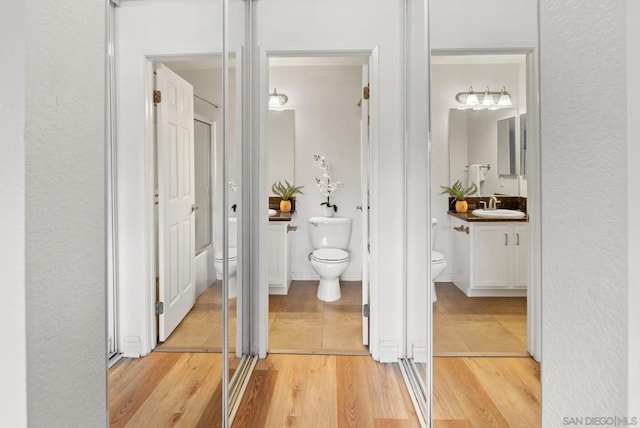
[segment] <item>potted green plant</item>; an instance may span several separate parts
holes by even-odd
[[[466,197],[477,192],[477,187],[474,182],[470,187],[465,189],[459,179],[453,185],[449,187],[445,186],[440,186],[443,190],[440,194],[447,194],[453,197],[455,201],[455,206],[456,212],[461,213],[465,213],[468,209],[468,204],[466,200],[465,201]]]
[[[305,186],[295,186],[286,180],[284,184],[280,181],[274,182],[271,188],[272,192],[276,195],[281,197],[280,208],[281,212],[291,212],[291,200],[295,194],[305,194],[300,190]]]

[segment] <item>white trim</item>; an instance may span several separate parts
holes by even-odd
[[[393,341],[379,341],[379,357],[378,361],[382,363],[393,363],[397,362],[400,357],[400,343]]]
[[[429,357],[428,352],[427,341],[418,341],[411,344],[411,354],[407,357],[413,359],[415,363],[427,363]]]
[[[378,146],[379,128],[379,71],[378,46],[368,49],[306,50],[271,49],[267,47],[259,48],[256,67],[259,78],[259,87],[252,90],[257,90],[260,98],[254,107],[258,118],[253,129],[258,135],[258,146],[253,155],[258,155],[266,151],[266,119],[268,108],[266,97],[268,93],[260,88],[268,88],[269,66],[269,56],[300,56],[311,57],[334,56],[368,56],[371,76],[370,85],[370,113],[371,119],[370,138],[372,151],[371,188],[371,206],[376,207],[379,199],[379,187],[376,180],[379,175]],[[262,358],[266,357],[268,346],[268,281],[266,261],[268,218],[265,210],[257,210],[257,233],[252,235],[252,247],[259,251],[253,255],[259,260],[257,268],[257,280],[253,282],[257,288],[258,307],[253,309],[257,315],[256,326],[258,349],[258,355]],[[379,334],[377,323],[379,319],[379,270],[377,244],[378,246],[379,215],[372,209],[371,216],[371,260],[376,269],[372,269],[370,287],[371,322],[369,350],[374,359],[378,360]],[[266,201],[268,196],[260,178],[266,174],[264,163],[265,156],[259,160],[246,181],[255,185],[252,191],[251,201]],[[399,355],[396,343],[393,351],[387,351],[386,355],[395,355],[388,362],[397,361]],[[301,278],[305,273],[291,274],[292,278]],[[303,276],[314,280],[319,277]],[[359,272],[357,281],[363,277]],[[350,274],[341,278],[351,278]],[[251,223],[256,224],[256,218]]]

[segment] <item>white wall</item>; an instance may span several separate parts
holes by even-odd
[[[627,66],[627,168],[627,196],[628,205],[627,210],[629,252],[627,257],[628,269],[628,292],[629,322],[628,329],[629,351],[627,363],[629,371],[628,414],[640,416],[640,357],[640,312],[636,309],[640,307],[640,254],[640,222],[634,221],[634,214],[640,211],[640,200],[637,196],[637,191],[633,183],[637,183],[635,172],[640,164],[640,130],[637,125],[637,116],[640,111],[640,82],[637,78],[640,74],[640,28],[636,24],[640,18],[640,2],[633,0],[626,0],[626,36],[627,48],[626,52]]]
[[[25,120],[25,75],[27,32],[27,3],[17,2],[1,2],[0,7],[0,74],[0,94],[0,115],[3,124],[0,128],[0,157],[3,161],[0,170],[0,194],[2,198],[2,208],[0,212],[0,267],[3,297],[0,301],[0,312],[4,321],[0,325],[0,337],[4,338],[0,357],[0,414],[9,419],[5,423],[9,426],[21,427],[27,424],[26,338],[25,267]]]
[[[258,46],[266,50],[371,50],[378,47],[380,55],[379,75],[371,85],[379,90],[371,96],[379,98],[379,111],[373,112],[372,123],[379,119],[379,142],[374,147],[379,164],[378,174],[373,183],[372,216],[372,274],[374,279],[372,286],[377,298],[370,308],[378,317],[378,323],[372,323],[371,330],[374,343],[371,348],[374,358],[394,362],[402,352],[403,322],[403,296],[401,282],[403,275],[403,201],[402,197],[403,157],[403,123],[402,44],[403,38],[402,15],[402,2],[379,2],[373,9],[368,1],[360,0],[345,2],[341,0],[306,1],[282,0],[255,3],[256,29],[256,38]]]
[[[504,85],[512,96],[513,106],[521,106],[526,96],[526,87],[521,85],[524,69],[516,64],[448,64],[434,63],[432,67],[431,93],[432,145],[432,172],[431,215],[439,219],[437,240],[433,247],[442,253],[449,262],[446,270],[437,281],[451,281],[453,268],[451,217],[446,214],[449,209],[447,196],[440,194],[442,190],[440,186],[447,186],[460,177],[466,186],[467,174],[460,176],[460,171],[466,171],[469,150],[464,154],[465,160],[454,160],[454,164],[458,165],[458,171],[450,171],[449,120],[449,111],[458,106],[454,96],[459,92],[466,91],[470,85],[476,90],[481,90],[488,86],[493,90],[500,90]],[[490,163],[492,167],[487,176],[487,181],[499,186],[499,179],[497,175],[497,142],[496,151],[485,161]],[[517,189],[516,179],[502,178],[507,190]],[[467,129],[467,136],[474,133]]]
[[[313,249],[310,242],[307,218],[323,214],[320,203],[326,201],[316,187],[315,177],[322,178],[322,173],[313,158],[314,154],[325,156],[329,163],[332,179],[342,181],[345,185],[333,194],[330,201],[338,206],[337,216],[344,216],[353,218],[352,235],[349,247],[350,263],[342,278],[346,280],[360,280],[362,272],[362,254],[361,211],[356,210],[356,205],[361,205],[360,166],[360,133],[361,111],[357,104],[361,97],[362,83],[362,66],[271,66],[270,71],[270,86],[290,97],[286,107],[295,110],[295,185],[304,186],[302,195],[296,195],[296,212],[291,224],[298,226],[298,231],[289,233],[291,275],[293,280],[315,279],[319,278],[309,263],[307,256]]]
[[[66,427],[71,426],[106,426],[106,362],[105,181],[105,9],[105,2],[91,2],[30,0],[27,4],[27,18],[25,132],[26,305],[28,426]]]
[[[480,2],[470,2],[466,0],[430,0],[430,40],[432,49],[447,49],[458,50],[532,47],[537,45],[538,32],[537,27],[537,0],[484,0]],[[488,26],[485,22],[492,22],[496,24]]]
[[[629,139],[626,134],[630,113],[625,113],[628,68],[625,62],[625,2],[621,0],[608,2],[570,0],[563,2],[541,0],[540,7],[542,190],[542,287],[543,316],[542,413],[544,426],[561,426],[564,416],[623,416],[627,414],[629,363],[628,333],[629,261],[625,257],[629,247],[627,200],[627,160]],[[584,97],[584,88],[599,87],[598,103]],[[599,216],[577,216],[570,214],[593,210],[593,200],[598,202]]]

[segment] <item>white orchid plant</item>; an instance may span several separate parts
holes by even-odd
[[[340,181],[332,180],[330,173],[329,163],[324,156],[314,155],[314,159],[322,171],[322,179],[315,177],[316,184],[321,194],[326,197],[326,201],[319,205],[333,208],[336,213],[338,209],[337,205],[331,203],[331,195],[344,184]]]

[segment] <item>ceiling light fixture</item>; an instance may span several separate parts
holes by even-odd
[[[512,106],[511,97],[504,86],[501,91],[491,91],[488,86],[484,92],[475,92],[471,86],[468,91],[456,94],[455,99],[460,104],[459,108],[462,109],[473,108],[474,110],[485,109],[495,110],[499,108],[508,107]]]
[[[269,107],[272,108],[276,108],[284,106],[287,102],[288,101],[288,97],[284,94],[280,93],[281,94],[278,94],[275,88],[274,89],[273,93],[269,93]]]

